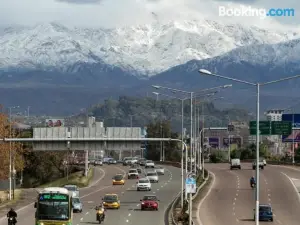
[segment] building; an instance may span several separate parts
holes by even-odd
[[[267,110],[269,111],[265,112],[266,117],[268,121],[282,121],[282,115],[284,111],[285,110],[273,109],[271,110]]]
[[[274,144],[270,146],[270,149],[272,153],[277,155],[277,154],[281,155],[285,146],[286,145],[282,143],[282,136],[277,135],[267,136],[268,141],[272,142]],[[282,121],[282,116],[284,112],[284,110],[276,109],[272,109],[265,112],[266,119],[269,121]]]

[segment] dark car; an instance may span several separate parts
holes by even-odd
[[[149,209],[152,210],[156,210],[156,212],[159,208],[159,201],[156,195],[146,195],[140,200],[141,202],[141,210],[145,210]]]
[[[272,208],[270,204],[260,204],[259,207],[259,221],[273,221],[273,213]],[[254,210],[254,222],[255,220],[255,208]]]

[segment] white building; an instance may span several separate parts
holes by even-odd
[[[271,149],[272,153],[275,154],[279,154],[281,155],[283,153],[284,145],[282,142],[282,136],[277,135],[273,135],[268,137],[268,140],[274,143],[273,147]],[[277,109],[273,109],[271,110],[267,110],[269,111],[265,112],[266,119],[269,121],[282,121],[282,115],[284,112],[284,110]]]

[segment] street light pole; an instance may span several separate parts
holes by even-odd
[[[192,154],[193,152],[193,139],[192,141],[193,137],[193,92],[190,92],[190,113],[191,111],[190,118],[190,172],[192,172],[193,161],[192,163],[193,156]]]
[[[255,199],[256,197],[255,219],[256,225],[259,225],[259,189],[260,191],[259,182],[259,142],[260,132],[259,125],[260,117],[259,119],[260,101],[260,86],[263,86],[280,82],[292,79],[299,78],[300,76],[300,75],[292,76],[272,81],[263,83],[254,83],[229,77],[216,74],[204,69],[200,69],[199,72],[200,73],[204,75],[212,76],[229,80],[253,86],[256,86],[257,98],[256,103],[257,107],[256,130],[256,183],[257,181],[256,188],[256,194]]]

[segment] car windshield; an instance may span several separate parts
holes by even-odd
[[[103,200],[106,201],[117,201],[118,199],[116,195],[106,195]]]
[[[145,196],[144,195],[143,200],[147,201],[151,200],[149,201],[157,201],[157,197],[155,196]]]
[[[38,219],[43,220],[60,220],[64,221],[68,220],[70,215],[69,204],[68,200],[64,201],[42,200],[44,201],[39,201],[38,207],[37,210]]]
[[[157,174],[153,172],[149,173],[147,173],[147,176],[156,176]]]
[[[129,173],[137,173],[137,170],[129,170]]]
[[[264,212],[271,212],[271,207],[267,206],[260,206],[259,209],[259,211]]]
[[[139,180],[139,183],[149,183],[149,181],[147,180]]]
[[[119,181],[123,179],[123,176],[122,175],[118,175],[114,177],[114,181],[115,180]]]
[[[76,187],[74,186],[65,186],[66,189],[70,191],[76,191]]]
[[[80,203],[80,199],[78,198],[72,198],[73,205],[74,204],[76,204]]]

